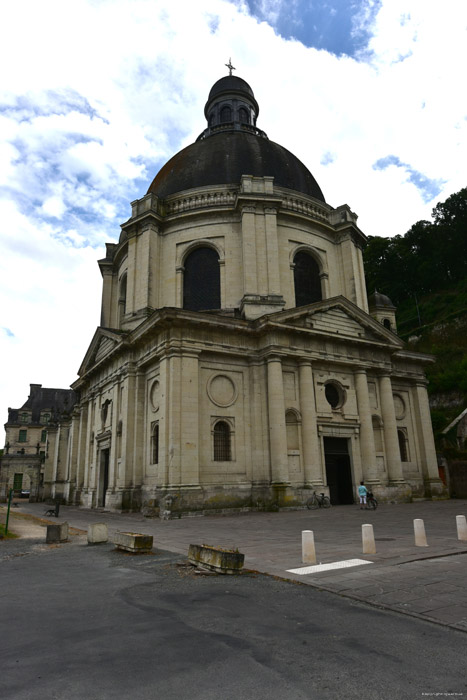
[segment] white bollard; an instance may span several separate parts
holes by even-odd
[[[428,546],[425,532],[424,521],[421,519],[414,519],[414,525],[415,545],[418,546],[424,547]]]
[[[363,554],[376,554],[376,549],[373,529],[373,525],[369,524],[362,524],[362,540]]]
[[[94,523],[88,525],[87,538],[89,544],[97,544],[104,543],[108,542],[108,529],[107,524],[103,523]]]
[[[314,535],[313,531],[307,530],[302,531],[302,562],[305,564],[316,564],[316,556],[314,540]]]
[[[467,524],[465,515],[457,515],[456,520],[458,539],[463,541],[467,541]]]

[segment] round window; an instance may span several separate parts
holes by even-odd
[[[325,396],[327,401],[333,409],[339,408],[343,404],[344,400],[344,395],[342,389],[337,384],[333,383],[329,383],[325,385]]]

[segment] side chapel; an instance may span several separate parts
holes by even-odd
[[[408,350],[397,335],[395,309],[388,298],[377,293],[368,301],[361,253],[367,239],[357,225],[357,217],[348,206],[330,207],[313,175],[296,156],[272,141],[257,125],[259,107],[250,85],[232,73],[214,83],[205,106],[206,127],[195,142],[175,155],[157,174],[146,195],[132,203],[131,217],[121,227],[119,242],[106,244],[106,256],[99,261],[103,282],[101,319],[72,388],[79,398],[66,425],[68,445],[65,459],[51,463],[44,480],[44,496],[61,496],[67,503],[113,510],[139,510],[154,516],[169,506],[176,513],[234,508],[294,507],[304,503],[312,489],[328,493],[333,504],[352,503],[362,478],[380,500],[405,501],[415,497],[441,498],[447,495],[438,473],[424,371],[431,358]]]

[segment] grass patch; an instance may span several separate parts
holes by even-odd
[[[0,524],[0,538],[11,539],[19,538],[17,537],[19,536],[13,533],[9,530],[6,536],[5,533],[5,526],[4,524]]]

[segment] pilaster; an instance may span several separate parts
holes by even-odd
[[[311,362],[306,360],[299,361],[299,385],[300,407],[302,422],[302,439],[305,480],[305,484],[316,487],[323,485],[323,469],[317,429],[317,422],[313,376]]]
[[[287,439],[285,419],[285,410],[284,393],[281,358],[277,356],[271,356],[267,358],[268,378],[268,409],[271,474],[272,482],[281,484],[288,483],[288,468]]]
[[[405,483],[400,456],[400,452],[397,431],[397,426],[395,414],[392,387],[391,380],[389,375],[382,375],[379,380],[380,392],[385,448],[389,480],[389,486],[396,486]]]
[[[364,480],[370,485],[379,483],[376,464],[376,459],[373,427],[368,387],[366,370],[360,367],[355,373],[355,381],[358,410],[360,421],[360,450],[362,462],[362,471]]]

